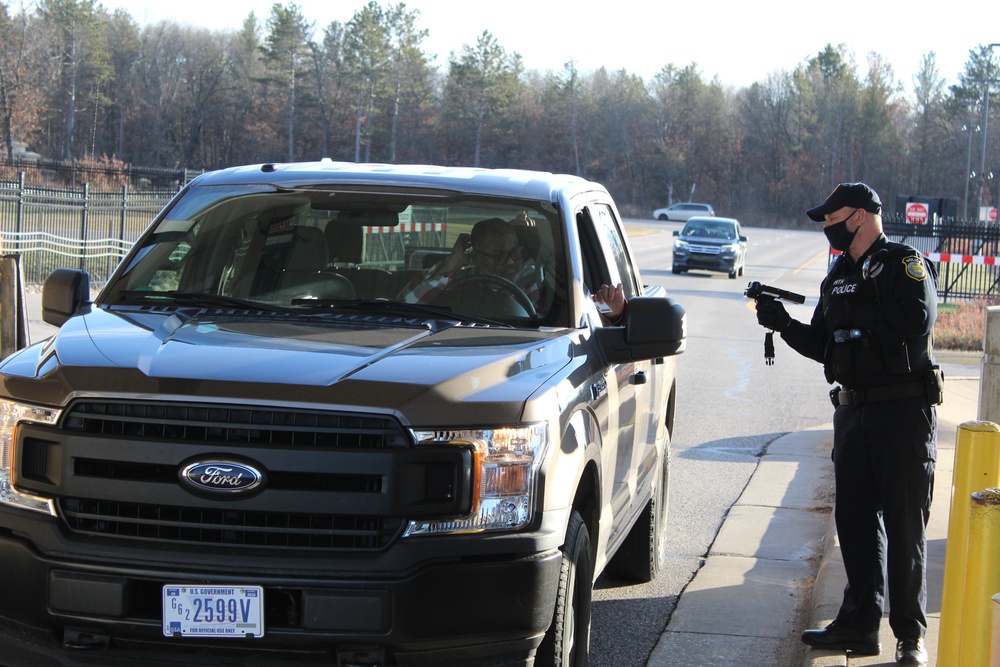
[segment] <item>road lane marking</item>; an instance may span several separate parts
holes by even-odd
[[[828,254],[829,250],[824,250],[819,253],[792,271],[793,275],[798,273],[806,268],[811,264],[819,259],[823,256]]]

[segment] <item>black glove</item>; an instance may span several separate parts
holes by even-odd
[[[791,323],[791,319],[784,307],[779,301],[772,299],[759,301],[756,306],[757,320],[760,325],[770,330],[781,332],[785,331]]]

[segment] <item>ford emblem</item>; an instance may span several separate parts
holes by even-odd
[[[182,468],[179,475],[180,481],[192,491],[216,495],[244,494],[261,488],[265,480],[264,473],[251,465],[236,460],[200,460],[189,464]]]

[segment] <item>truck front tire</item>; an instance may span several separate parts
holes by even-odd
[[[573,509],[570,518],[565,542],[562,548],[562,564],[556,606],[552,623],[537,652],[535,664],[539,667],[586,667],[589,663],[589,649],[591,625],[591,606],[593,586],[593,563],[589,531],[578,511]]]

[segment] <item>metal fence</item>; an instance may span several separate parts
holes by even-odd
[[[205,171],[181,168],[169,168],[147,167],[128,164],[103,164],[99,162],[82,160],[61,161],[38,158],[29,160],[0,158],[0,172],[10,177],[20,172],[28,175],[28,180],[34,184],[44,183],[46,187],[81,187],[83,183],[95,184],[100,183],[129,184],[133,189],[152,190],[171,189],[176,190]]]
[[[60,267],[77,267],[89,271],[93,283],[100,284],[104,282],[127,251],[155,216],[175,193],[176,189],[132,191],[126,185],[116,192],[92,191],[87,183],[81,188],[66,189],[42,188],[26,185],[23,172],[17,182],[0,182],[0,253],[20,254],[25,284],[41,284],[51,271]]]
[[[911,245],[936,263],[938,271],[938,295],[943,301],[984,297],[994,299],[1000,295],[1000,225],[987,223],[946,219],[939,219],[925,225],[908,224],[903,217],[884,218],[883,225],[886,236],[891,240]]]

